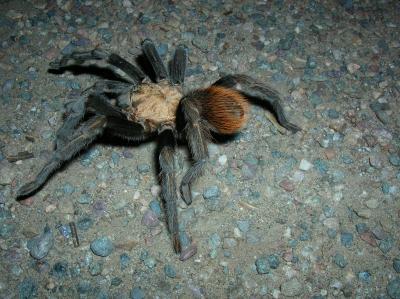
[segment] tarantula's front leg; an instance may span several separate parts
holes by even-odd
[[[157,82],[163,79],[165,79],[168,75],[165,67],[157,51],[153,42],[149,39],[145,39],[142,43],[142,47],[143,51],[146,56],[146,57],[152,66],[153,69],[156,77],[155,80]]]
[[[161,149],[159,157],[160,169],[160,176],[162,191],[162,196],[165,203],[166,217],[169,231],[172,236],[174,249],[176,253],[180,253],[182,248],[179,237],[179,229],[177,213],[177,199],[176,181],[175,177],[176,173],[174,161],[175,155],[175,137],[172,130],[166,129],[160,133],[160,141]]]
[[[129,62],[118,55],[113,53],[108,53],[107,51],[100,49],[95,49],[90,51],[83,51],[81,52],[75,51],[70,54],[65,55],[59,60],[50,63],[50,67],[57,69],[62,68],[68,66],[69,61],[72,60],[75,62],[71,65],[81,64],[88,60],[103,60],[112,65],[118,68],[128,75],[133,81],[137,85],[141,83],[145,76],[141,70]]]
[[[176,49],[172,61],[171,61],[169,66],[170,80],[172,84],[182,84],[184,83],[185,73],[188,57],[187,52],[187,48],[183,45],[179,45]]]
[[[18,198],[27,196],[33,193],[45,183],[47,179],[54,171],[60,167],[62,163],[70,159],[83,148],[95,140],[103,132],[106,125],[106,116],[96,116],[83,123],[71,137],[70,141],[63,146],[59,148],[54,152],[52,157],[45,165],[33,181],[22,186],[17,192],[17,196]]]
[[[207,141],[210,136],[209,124],[203,119],[201,118],[200,109],[197,105],[199,104],[197,100],[191,98],[191,93],[187,97],[182,100],[181,105],[185,120],[186,120],[185,134],[194,162],[182,179],[180,187],[181,196],[187,205],[191,205],[192,201],[191,185],[197,177],[201,175],[208,159],[208,154]]]
[[[273,111],[276,115],[278,121],[280,125],[294,133],[301,130],[298,126],[289,122],[286,117],[280,101],[280,97],[278,92],[262,83],[246,75],[228,75],[223,77],[217,81],[212,85],[216,86],[220,86],[232,89],[238,91],[247,97],[252,98],[258,99],[267,103],[272,107]]]

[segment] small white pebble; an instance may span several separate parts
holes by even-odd
[[[242,238],[242,234],[240,230],[238,229],[240,228],[235,227],[234,230],[234,234],[235,238]]]
[[[225,155],[221,155],[218,159],[219,164],[221,165],[225,165],[227,161],[227,156]]]
[[[161,186],[157,185],[153,185],[151,188],[151,193],[154,197],[158,197],[161,191]]]
[[[313,164],[308,161],[304,159],[302,159],[300,163],[299,168],[300,170],[307,171],[313,167]]]
[[[135,191],[133,197],[134,200],[138,200],[139,199],[141,194],[140,191]]]
[[[52,204],[49,204],[51,205],[46,206],[45,211],[46,213],[50,213],[52,212],[57,208],[56,205]]]

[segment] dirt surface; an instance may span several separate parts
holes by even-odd
[[[397,1],[155,1],[19,0],[0,2],[0,298],[354,298],[400,298],[400,195],[399,117],[400,71],[400,5]],[[38,193],[22,201],[14,200],[17,188],[32,179],[52,155],[55,134],[63,121],[64,105],[73,100],[98,80],[115,76],[106,64],[57,72],[49,70],[49,63],[71,52],[101,48],[135,62],[141,53],[140,42],[145,38],[152,38],[166,64],[178,44],[188,45],[190,55],[184,91],[207,86],[225,74],[243,73],[258,79],[280,91],[288,119],[302,128],[297,134],[287,134],[274,125],[268,111],[253,105],[247,127],[231,138],[217,138],[209,147],[210,157],[206,172],[193,186],[194,201],[189,207],[179,198],[179,218],[184,254],[176,256],[166,226],[157,172],[157,140],[136,144],[104,136],[57,171]],[[181,179],[192,162],[183,143],[176,156],[177,180]]]

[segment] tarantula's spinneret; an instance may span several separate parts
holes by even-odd
[[[154,75],[154,83],[141,70],[118,55],[98,49],[64,55],[60,60],[51,63],[51,68],[62,69],[72,65],[82,64],[89,60],[98,60],[106,62],[113,68],[121,70],[125,75],[124,81],[104,80],[98,81],[90,88],[82,93],[81,99],[66,104],[67,115],[63,124],[57,132],[53,155],[33,180],[19,188],[16,194],[18,198],[25,197],[36,192],[59,167],[103,134],[110,134],[130,140],[138,141],[158,136],[161,192],[165,207],[168,229],[171,234],[174,248],[177,253],[181,252],[177,211],[178,194],[176,181],[175,154],[177,139],[182,139],[187,142],[194,162],[183,177],[180,186],[180,193],[184,201],[189,205],[192,201],[191,185],[202,173],[208,157],[207,143],[211,140],[211,132],[222,134],[233,134],[241,130],[245,125],[249,116],[249,101],[255,99],[271,107],[280,125],[293,132],[301,129],[287,120],[283,111],[278,93],[266,85],[246,75],[232,75],[224,76],[208,88],[195,90],[185,94],[183,88],[187,59],[187,48],[182,45],[178,46],[167,71],[151,40],[147,39],[142,42],[142,51],[150,64]]]

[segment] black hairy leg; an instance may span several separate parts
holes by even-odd
[[[161,131],[159,138],[160,138],[160,146],[161,148],[159,156],[161,190],[162,197],[164,201],[167,221],[169,231],[172,237],[173,246],[176,253],[180,253],[182,248],[179,236],[179,228],[177,212],[177,206],[176,204],[178,199],[176,187],[176,180],[175,175],[176,173],[174,160],[175,158],[175,139],[174,132],[168,128]]]
[[[173,58],[169,64],[169,68],[170,80],[172,84],[182,84],[184,83],[185,73],[187,62],[188,57],[187,56],[187,48],[183,45],[179,45],[176,49]]]
[[[123,58],[116,54],[112,53],[108,53],[107,51],[100,49],[96,49],[88,51],[75,51],[70,54],[63,55],[60,60],[55,61],[49,64],[54,69],[58,69],[66,67],[72,65],[79,65],[83,63],[88,60],[102,60],[108,63],[113,66],[118,68],[130,77],[134,84],[139,85],[145,77],[144,73],[138,68]],[[73,60],[72,64],[68,63]]]
[[[165,67],[157,51],[153,42],[149,39],[145,39],[142,43],[142,49],[147,59],[150,63],[154,71],[155,75],[155,81],[158,82],[163,79],[167,78],[168,75]]]
[[[122,94],[130,92],[130,91],[136,87],[136,86],[130,83],[112,80],[101,80],[99,81],[98,81],[93,85],[85,90],[82,94],[83,95],[87,95],[91,93],[99,94],[103,93]]]
[[[81,98],[70,102],[65,105],[65,112],[66,116],[63,124],[58,130],[56,134],[55,147],[57,149],[64,147],[66,143],[68,143],[72,136],[76,127],[84,116],[85,112],[85,104],[86,100],[83,98]]]
[[[246,75],[228,75],[223,77],[217,81],[212,85],[216,86],[220,86],[233,89],[238,91],[247,97],[254,98],[264,101],[270,105],[277,118],[279,124],[290,131],[295,132],[302,130],[298,126],[288,121],[284,113],[284,111],[280,101],[280,97],[278,92],[264,84]]]
[[[208,152],[207,143],[210,137],[210,131],[208,123],[201,116],[199,107],[196,106],[200,103],[190,96],[197,94],[193,93],[185,97],[181,102],[181,106],[186,122],[185,131],[184,133],[191,153],[194,161],[193,165],[189,169],[183,177],[180,186],[180,192],[183,199],[187,205],[190,205],[192,201],[191,186],[195,179],[201,175],[208,159]]]
[[[53,153],[53,155],[38,174],[34,180],[22,186],[17,192],[17,197],[22,197],[30,195],[43,185],[51,174],[61,166],[64,162],[69,160],[81,150],[95,140],[98,136],[102,134],[106,125],[106,116],[94,116],[80,126],[73,134],[68,142],[62,147],[56,149]]]

